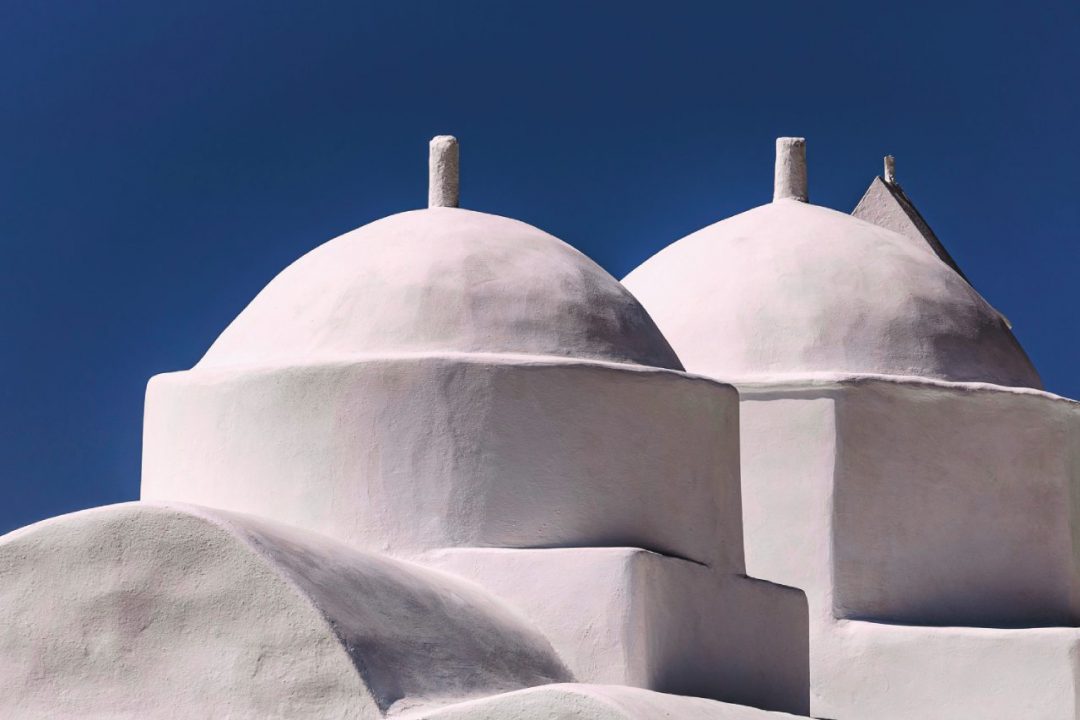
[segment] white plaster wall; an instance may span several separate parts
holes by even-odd
[[[649,589],[649,604],[644,606],[643,620],[649,640],[650,687],[672,694],[707,697],[768,709],[804,714],[809,710],[809,680],[808,613],[805,595],[799,590],[741,576],[721,574],[685,566],[678,568],[684,578],[677,577],[666,559],[652,556],[642,566],[637,581]],[[666,626],[660,619],[665,617],[677,620]]]
[[[199,508],[131,503],[85,511],[35,524],[0,538],[0,717],[13,719],[76,717],[143,718],[378,718],[388,711],[572,679],[549,645],[522,617],[472,584],[419,566],[361,553],[325,539],[258,519]]]
[[[845,384],[837,391],[837,433],[839,440],[834,491],[835,613],[840,617],[938,625],[1074,625],[1080,621],[1080,591],[1074,535],[1080,509],[1075,496],[1080,474],[1072,449],[1080,443],[1080,405],[1043,393],[959,385],[859,381]]]
[[[632,548],[571,548],[549,549],[451,548],[428,552],[416,559],[420,563],[461,576],[475,582],[531,619],[549,640],[573,674],[581,682],[649,687],[649,659],[640,614],[641,605],[646,601],[644,588],[634,582],[634,563],[637,556],[650,553]],[[661,623],[668,618],[666,614],[658,619]]]
[[[809,656],[806,600],[802,592],[635,548],[586,548],[531,550],[459,548],[426,553],[420,561],[471,579],[528,616],[546,636],[580,682],[629,685],[671,693],[712,698],[805,714],[809,700]]]
[[[744,392],[740,408],[743,516],[747,573],[753,577],[805,589],[818,606],[831,607],[833,477],[836,460],[835,402],[829,391],[815,388],[786,388],[771,392],[763,387]]]
[[[836,720],[922,718],[945,720],[1076,717],[1078,630],[1071,628],[998,629],[971,625],[1029,625],[1052,621],[1069,624],[1076,575],[1078,404],[1040,391],[895,378],[825,375],[792,382],[741,386],[741,450],[747,573],[806,590],[810,617],[811,714]],[[875,616],[876,623],[835,618],[857,612]]]
[[[815,660],[815,716],[843,720],[1019,720],[1071,720],[1079,717],[1080,631],[1074,628],[1038,628],[1010,629],[908,626],[840,620],[832,626],[822,628]]]
[[[797,387],[758,387],[743,391],[740,412],[743,507],[747,572],[750,576],[803,589],[806,594],[809,630],[807,639],[810,685],[810,713],[817,717],[835,717],[823,712],[821,702],[829,694],[822,686],[822,656],[834,622],[832,611],[833,582],[832,577],[833,479],[836,461],[835,400],[829,390],[811,386]]]
[[[1080,436],[1080,405],[1046,393],[976,384],[839,376],[800,384],[744,386],[742,410],[743,498],[748,572],[754,576],[801,587],[838,617],[909,623],[1002,626],[1077,623],[1076,486],[1080,470],[1074,449]]]
[[[462,545],[524,547],[623,545],[648,548],[741,573],[743,562],[738,472],[738,404],[735,389],[710,380],[635,366],[507,356],[457,355],[373,359],[363,362],[282,368],[204,369],[155,377],[148,388],[145,417],[142,498],[185,501],[256,514],[322,533],[360,548],[406,555],[433,548]]]

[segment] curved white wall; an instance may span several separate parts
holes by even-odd
[[[741,573],[743,566],[738,460],[738,397],[730,386],[676,372],[638,366],[503,355],[419,355],[349,363],[262,369],[200,369],[155,377],[147,390],[142,498],[179,500],[253,513],[325,534],[361,548],[404,555],[449,546],[549,547],[622,545],[647,548]]]

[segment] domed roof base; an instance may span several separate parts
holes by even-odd
[[[742,537],[738,495],[738,395],[730,386],[684,373],[632,365],[529,356],[462,354],[431,354],[281,368],[202,368],[154,377],[146,393],[142,494],[145,500],[174,500],[252,513],[325,534],[357,548],[408,557],[433,548],[458,546],[505,547],[636,546],[742,572]]]

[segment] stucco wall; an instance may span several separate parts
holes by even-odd
[[[743,569],[738,470],[738,404],[735,389],[711,380],[636,366],[504,356],[460,355],[373,359],[362,362],[273,369],[204,369],[154,377],[146,396],[142,498],[179,500],[261,515],[319,532],[361,548],[403,554],[449,546],[551,547],[633,545],[739,572]]]
[[[1077,717],[1080,631],[1074,627],[1003,629],[1014,625],[1075,624],[1077,516],[1080,483],[1080,404],[1039,391],[991,386],[876,377],[820,376],[792,382],[740,386],[743,501],[747,573],[805,589],[809,606],[811,714],[836,720],[930,720],[1011,719],[1054,720]]]
[[[843,620],[820,628],[816,633],[814,714],[818,717],[848,720],[1066,720],[1078,717],[1080,690],[1080,630],[1073,628],[1035,628],[1013,629],[955,627],[926,627]]]
[[[744,393],[740,409],[742,480],[742,493],[747,571],[751,576],[806,589],[812,603],[831,605],[831,519],[833,490],[831,481],[836,463],[835,401],[828,389],[808,388]]]
[[[712,698],[802,714],[809,710],[809,655],[806,599],[803,592],[635,548],[578,548],[535,550],[456,548],[425,554],[420,561],[471,579],[530,618],[552,643],[579,682],[629,685],[677,694]]]
[[[834,493],[835,613],[840,617],[940,625],[1075,625],[1080,619],[1074,528],[1080,508],[1074,497],[1080,474],[1072,449],[1080,442],[1080,405],[1041,393],[974,387],[868,382],[845,386],[837,394],[837,464]]]
[[[744,387],[742,416],[743,489],[748,573],[808,590],[812,608],[821,604],[837,617],[933,625],[1015,626],[1075,624],[1080,616],[1076,563],[1077,485],[1080,480],[1075,448],[1080,440],[1080,405],[1043,392],[979,384],[853,377]]]

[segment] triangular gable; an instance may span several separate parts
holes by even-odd
[[[913,240],[927,243],[939,258],[971,284],[965,275],[898,184],[887,182],[879,176],[875,178],[851,214],[856,217],[901,234]]]

